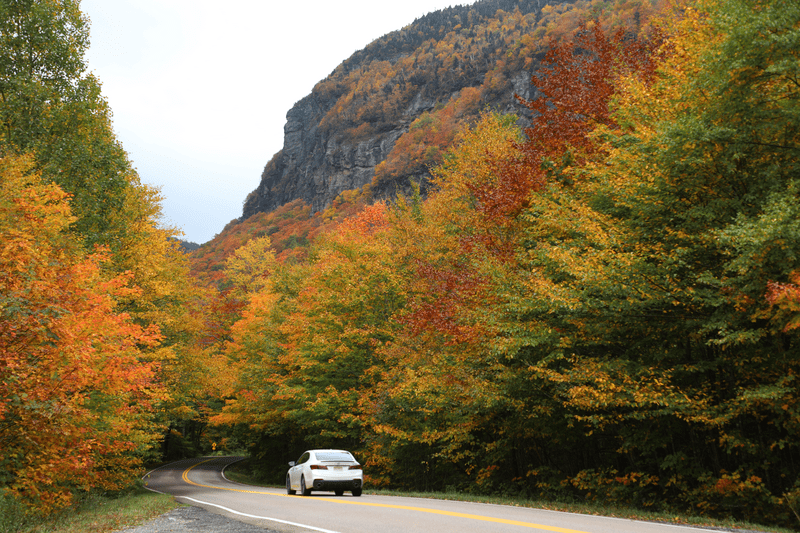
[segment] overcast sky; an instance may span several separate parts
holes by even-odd
[[[144,182],[162,188],[165,223],[181,227],[187,240],[202,244],[215,236],[230,221],[241,216],[243,200],[258,184],[264,166],[282,146],[286,112],[350,55],[385,34],[404,27],[425,14],[454,5],[470,4],[473,0],[405,0],[383,3],[372,0],[307,0],[303,1],[213,0],[81,0],[82,11],[91,19],[91,45],[87,55],[89,69],[99,78],[114,115],[114,129]]]

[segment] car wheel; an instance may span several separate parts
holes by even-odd
[[[306,487],[304,478],[305,477],[301,476],[300,485],[301,494],[304,496],[307,496],[311,494],[311,490],[310,489]]]
[[[360,488],[358,489],[353,489],[352,491],[352,495],[355,497],[360,497],[362,494],[362,489]]]
[[[296,491],[291,488],[291,483],[290,478],[287,474],[286,483],[286,490],[288,495],[292,495],[296,494]]]
[[[342,496],[344,494],[344,490],[335,490],[334,492],[336,496]]]

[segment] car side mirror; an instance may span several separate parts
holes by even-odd
[[[296,466],[294,465],[296,464],[295,461],[291,461],[288,463],[290,467]]]

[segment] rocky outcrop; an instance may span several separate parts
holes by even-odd
[[[313,212],[323,210],[343,191],[360,188],[372,181],[375,166],[385,159],[400,136],[407,131],[409,123],[427,108],[433,107],[434,102],[417,102],[408,110],[408,120],[404,120],[394,129],[354,143],[343,141],[321,130],[319,124],[328,109],[312,94],[298,102],[287,114],[287,122],[284,128],[284,146],[266,166],[257,189],[248,196],[243,209],[243,219],[259,212],[267,212],[296,199],[302,199],[311,206]]]
[[[244,204],[242,220],[260,212],[269,212],[296,199],[303,199],[316,212],[323,210],[343,191],[358,189],[372,182],[376,165],[385,160],[398,140],[417,117],[439,105],[445,104],[466,87],[480,87],[484,96],[483,104],[503,112],[515,113],[524,118],[525,111],[515,100],[514,93],[531,98],[530,69],[503,71],[496,66],[508,62],[511,53],[503,49],[504,37],[498,32],[475,29],[505,8],[507,13],[517,9],[535,15],[540,9],[539,0],[482,0],[470,7],[457,7],[427,15],[413,25],[388,35],[350,57],[309,95],[298,102],[287,114],[283,147],[266,165],[257,188],[249,194]],[[406,60],[413,60],[413,67],[398,69],[389,80],[376,73],[369,80],[380,80],[383,86],[366,90],[357,98],[341,104],[349,89],[360,84],[357,74],[367,72],[386,72],[386,64],[397,65]],[[431,42],[447,34],[457,46],[473,46],[469,54],[462,53],[458,61],[447,62],[441,53],[431,60]],[[408,189],[410,181],[426,181],[424,173],[419,176],[406,176],[396,183],[382,183],[371,191],[374,199],[388,198]],[[369,110],[374,133],[353,135],[354,104],[357,99],[359,109]],[[386,112],[374,104],[400,91],[404,105]],[[332,118],[331,109],[339,109],[347,108]],[[461,26],[466,19],[474,22],[471,27]],[[535,70],[539,57],[534,57],[533,65],[525,64]],[[342,122],[335,127],[330,126],[339,116]]]
[[[320,129],[320,122],[332,104],[318,101],[314,93],[301,100],[287,113],[287,120],[284,130],[284,146],[265,167],[258,187],[248,196],[243,209],[243,220],[259,212],[269,212],[296,199],[302,199],[312,207],[312,213],[324,210],[342,192],[363,187],[372,181],[376,166],[386,158],[399,137],[406,132],[413,120],[436,105],[437,101],[420,93],[414,99],[394,129],[357,142],[344,141]],[[521,114],[522,110],[513,97],[514,93],[527,98],[531,91],[529,72],[522,72],[512,81],[513,87],[495,107],[504,112]],[[406,183],[398,183],[396,187],[373,191],[375,198],[389,198],[406,189]],[[426,179],[423,175],[407,177],[417,181]]]

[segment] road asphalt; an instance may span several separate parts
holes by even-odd
[[[182,506],[139,526],[122,530],[116,533],[279,533],[275,530],[263,528],[213,513],[199,507],[191,506]],[[723,532],[748,533],[764,533],[759,531],[745,530],[736,530],[724,528],[709,528]]]
[[[481,522],[492,522],[493,529],[506,531],[505,524],[528,526],[541,530],[560,531],[574,531],[558,527],[515,521],[514,515],[497,518],[497,506],[481,507],[477,514],[469,503],[419,500],[410,505],[406,499],[389,497],[362,498],[300,497],[286,496],[284,492],[232,483],[225,478],[222,472],[225,466],[239,459],[235,457],[201,458],[176,462],[152,471],[145,476],[145,485],[152,490],[174,495],[178,502],[193,504],[180,507],[144,524],[122,530],[117,533],[278,533],[284,531],[299,532],[311,530],[328,531],[296,523],[295,515],[304,517],[306,521],[321,517],[341,525],[342,530],[363,531],[363,527],[352,525],[355,506],[363,513],[357,516],[365,523],[379,523],[378,529],[384,529],[394,515],[402,515],[392,531],[405,532],[411,524],[407,520],[415,520],[428,529],[410,528],[415,530],[434,531],[443,526],[441,520],[452,516],[462,519],[461,526],[454,528],[446,521],[448,531],[485,531],[488,526]],[[591,525],[581,525],[580,531],[603,531],[607,533],[623,531],[639,532],[652,529],[662,531],[670,526],[595,517]],[[552,522],[552,512],[502,507],[509,512],[522,513],[525,519],[531,513],[538,513],[535,518],[544,524]],[[691,528],[675,528],[687,531],[735,531],[721,528]],[[585,517],[567,513],[562,516],[574,521]],[[239,519],[229,518],[230,513],[250,518]],[[734,530],[738,533],[761,533],[756,531]],[[216,508],[226,510],[228,514],[219,514]],[[279,526],[274,525],[265,521],[280,522]],[[447,509],[440,511],[438,505],[444,505]],[[463,524],[469,524],[472,529],[464,528]],[[260,516],[266,512],[269,517]]]

